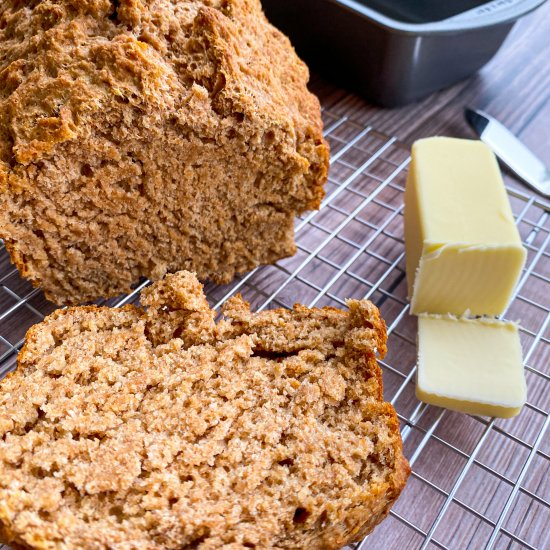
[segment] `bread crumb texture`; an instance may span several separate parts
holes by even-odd
[[[298,305],[293,308],[252,313],[240,296],[229,301],[217,325],[195,275],[179,271],[141,292],[145,309],[129,305],[119,309],[90,306],[57,311],[29,331],[15,371],[0,383],[0,540],[19,548],[215,549],[270,548],[336,549],[367,534],[385,517],[404,485],[410,469],[403,455],[398,421],[393,406],[382,401],[381,372],[374,353],[385,354],[386,329],[377,309],[368,301],[349,300],[349,313],[329,308],[311,309]]]
[[[142,275],[157,281],[167,272],[190,268],[202,278],[226,284],[238,273],[295,253],[293,222],[296,214],[319,206],[328,168],[328,148],[324,141],[318,100],[305,88],[309,77],[306,66],[298,59],[287,38],[268,23],[257,0],[2,0],[0,14],[0,235],[20,272],[56,303],[73,304],[126,292]]]

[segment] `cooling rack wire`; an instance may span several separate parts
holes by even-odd
[[[325,109],[325,135],[331,146],[331,171],[322,208],[296,220],[298,254],[273,266],[261,267],[226,286],[207,285],[205,289],[211,305],[217,308],[238,291],[257,309],[292,306],[296,300],[309,305],[344,307],[346,297],[369,298],[380,308],[389,328],[388,354],[382,362],[386,399],[394,405],[400,418],[405,450],[413,469],[408,485],[386,520],[367,539],[349,548],[356,550],[522,548],[542,550],[550,548],[550,436],[548,431],[550,404],[550,204],[514,188],[508,188],[512,208],[529,257],[506,318],[521,321],[521,335],[528,387],[528,401],[521,414],[513,420],[501,420],[460,414],[420,403],[414,397],[416,322],[409,316],[404,272],[403,193],[410,152],[398,140]],[[2,245],[0,252],[0,377],[13,367],[27,329],[54,309],[41,293],[19,277]],[[148,283],[143,281],[131,294],[108,302],[114,306],[136,301],[140,290]]]

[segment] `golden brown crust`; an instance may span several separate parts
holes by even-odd
[[[15,0],[4,0],[0,18],[0,235],[21,273],[56,303],[75,303],[122,293],[143,276],[156,280],[168,272],[190,267],[202,277],[226,284],[235,274],[295,253],[293,224],[296,213],[319,206],[328,169],[328,147],[323,139],[319,103],[307,90],[308,71],[283,35],[267,23],[258,0],[122,0],[115,2],[104,0],[38,0],[28,5]]]
[[[386,514],[404,486],[409,470],[403,455],[398,421],[393,407],[381,401],[381,371],[376,361],[374,346],[384,348],[387,332],[376,308],[368,302],[351,301],[349,314],[332,308],[310,309],[298,305],[291,311],[283,309],[253,313],[239,296],[227,303],[224,319],[216,324],[196,278],[188,272],[178,272],[153,285],[141,295],[148,308],[79,307],[55,312],[30,330],[16,370],[0,384],[0,541],[22,548],[113,548],[301,548],[336,549],[367,534]]]

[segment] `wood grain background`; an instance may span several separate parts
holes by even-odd
[[[427,548],[472,549],[486,548],[494,527],[484,519],[497,523],[508,500],[510,505],[494,547],[500,549],[536,548],[541,550],[550,548],[550,459],[550,432],[542,434],[539,449],[526,469],[531,447],[543,431],[550,407],[550,382],[548,377],[528,371],[529,399],[540,409],[524,411],[515,421],[499,421],[486,432],[488,421],[448,412],[415,463],[413,476],[404,494],[394,509],[401,519],[388,518],[363,545],[368,549],[424,548],[425,536],[414,528],[428,531],[448,499],[448,492],[456,488],[456,499],[450,502]],[[464,106],[480,108],[500,120],[550,166],[550,2],[537,11],[518,22],[497,55],[476,75],[414,104],[398,108],[386,109],[371,105],[355,94],[335,86],[314,74],[310,88],[318,95],[324,108],[337,115],[345,116],[400,140],[409,146],[415,139],[435,135],[474,138],[474,134],[463,118]],[[389,365],[408,365],[414,354],[414,324],[407,322],[397,327],[390,341],[394,346],[388,359]],[[535,308],[522,298],[514,303],[509,315],[521,320],[527,331],[536,331],[548,321],[548,309]],[[524,350],[533,349],[529,362],[546,375],[550,374],[550,329],[545,329],[546,338],[533,347],[534,337],[525,332],[522,336]],[[410,457],[424,437],[422,430],[429,429],[438,418],[434,408],[408,436],[405,446]],[[550,307],[550,287],[545,280],[531,282],[522,292],[535,302]],[[413,410],[415,403],[412,386],[399,397],[395,407],[406,417]],[[387,398],[391,398],[401,381],[391,367],[384,370]],[[470,456],[484,436],[486,437],[473,464],[459,486],[455,486]],[[534,270],[550,276],[550,250],[546,249]],[[504,170],[506,184],[526,192],[531,192]],[[539,208],[525,215],[530,220],[540,221],[548,213]],[[519,227],[524,237],[532,230],[533,224],[523,223]],[[511,200],[516,214],[522,209],[521,201]],[[522,487],[514,497],[515,485]]]

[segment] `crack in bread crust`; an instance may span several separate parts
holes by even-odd
[[[295,253],[294,220],[296,214],[319,207],[328,170],[328,147],[323,139],[319,102],[307,89],[308,72],[285,37],[267,22],[258,0],[119,0],[47,0],[28,2],[4,0],[0,14],[0,235],[20,272],[56,303],[74,304],[127,292],[142,276],[157,281],[166,273],[191,268],[201,278],[227,284],[236,274]]]
[[[291,311],[283,309],[253,313],[239,296],[229,301],[217,325],[195,275],[179,271],[141,292],[145,308],[78,307],[55,312],[29,331],[15,371],[0,383],[0,540],[20,548],[136,548],[160,549],[203,548],[338,548],[365,535],[386,515],[405,484],[410,469],[403,455],[398,421],[393,407],[382,401],[382,380],[374,349],[385,352],[386,328],[375,306],[366,301],[349,301],[349,313],[330,308],[310,309],[298,305]]]

